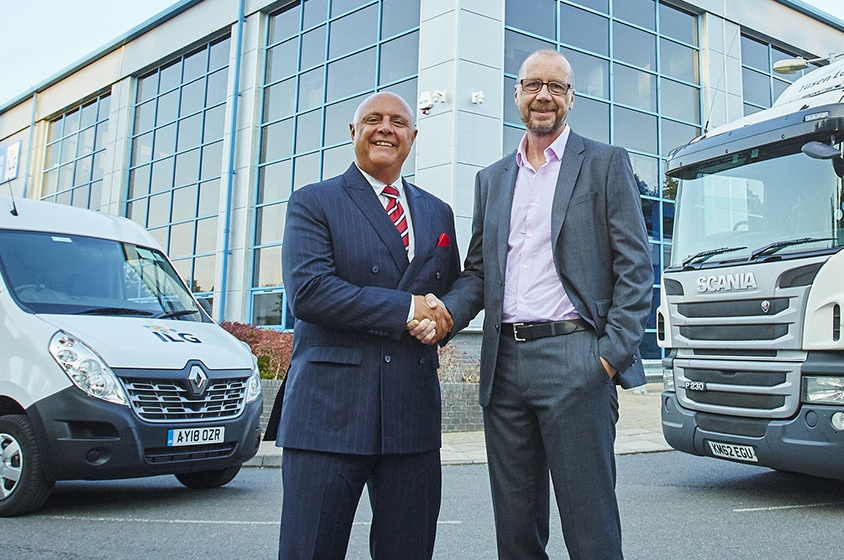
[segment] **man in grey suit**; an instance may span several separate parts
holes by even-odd
[[[551,49],[532,53],[521,66],[513,97],[527,129],[518,150],[477,173],[472,234],[462,274],[442,300],[453,317],[455,332],[465,326],[481,309],[485,309],[481,358],[480,403],[484,408],[484,421],[499,559],[548,559],[545,549],[549,535],[550,474],[571,559],[606,560],[622,558],[621,531],[615,491],[614,439],[618,408],[616,383],[626,387],[645,384],[644,372],[636,355],[650,309],[653,278],[650,250],[631,164],[626,150],[580,137],[564,122],[574,103],[573,72],[567,59]]]
[[[401,178],[401,170],[417,133],[410,106],[394,93],[380,92],[367,97],[357,109],[350,129],[356,161],[341,175],[295,190],[289,199],[282,256],[284,281],[295,323],[294,346],[283,399],[277,444],[283,447],[282,464],[283,497],[279,551],[281,560],[342,560],[345,556],[353,520],[364,485],[368,487],[372,516],[370,546],[372,559],[429,560],[433,554],[441,490],[441,413],[437,349],[431,344],[450,330],[451,324],[442,309],[430,310],[421,294],[442,294],[459,274],[460,259],[456,245],[452,209],[444,202]],[[413,326],[422,331],[423,344],[406,331]]]

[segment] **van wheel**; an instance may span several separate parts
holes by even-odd
[[[188,488],[195,489],[208,489],[217,488],[226,484],[235,478],[242,466],[238,464],[222,469],[196,472],[180,473],[175,475],[178,481]]]
[[[0,517],[9,517],[25,514],[36,510],[44,504],[55,483],[46,479],[43,474],[40,454],[33,429],[27,417],[23,415],[0,416]]]

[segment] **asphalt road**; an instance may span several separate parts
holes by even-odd
[[[681,559],[685,560],[830,559],[843,557],[840,535],[844,501],[844,483],[813,478],[673,452],[618,456],[619,494],[627,560]],[[143,559],[192,558],[268,560],[276,557],[280,497],[280,469],[244,469],[232,483],[221,489],[202,491],[185,490],[172,476],[124,481],[59,483],[44,509],[28,517],[0,519],[0,551],[3,557],[19,560]],[[493,559],[495,554],[487,475],[485,465],[444,466],[444,491],[435,558],[448,560]],[[364,498],[356,520],[347,559],[367,559],[369,509]],[[554,518],[548,552],[552,559],[567,559],[558,520]]]

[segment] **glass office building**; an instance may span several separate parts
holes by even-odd
[[[838,51],[844,42],[844,23],[795,0],[742,0],[738,2],[643,0],[183,0],[74,65],[0,106],[0,149],[20,142],[19,171],[8,187],[14,194],[123,215],[145,226],[166,250],[189,287],[212,306],[215,318],[284,329],[292,328],[281,275],[282,236],[287,198],[298,187],[345,171],[353,156],[348,126],[357,103],[372,92],[390,90],[425,109],[417,113],[419,136],[404,169],[405,177],[446,200],[455,210],[461,254],[468,244],[475,172],[515,149],[524,131],[512,99],[520,61],[539,47],[562,51],[574,66],[576,102],[567,122],[580,134],[627,148],[640,188],[642,212],[649,232],[655,273],[654,310],[659,299],[659,276],[671,247],[674,186],[662,178],[663,163],[670,151],[703,131],[767,107],[796,76],[781,76],[771,70],[774,61],[795,56],[816,59]],[[660,359],[652,318],[642,349],[645,359]],[[467,341],[477,337],[477,326],[462,334]]]

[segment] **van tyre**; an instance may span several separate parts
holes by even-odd
[[[40,453],[32,426],[25,415],[0,415],[0,517],[9,517],[29,513],[38,509],[45,503],[55,483],[46,479],[42,470]]]
[[[180,473],[175,475],[178,481],[188,488],[195,489],[208,489],[217,488],[226,484],[235,478],[242,466],[238,464],[223,469],[184,473]]]

